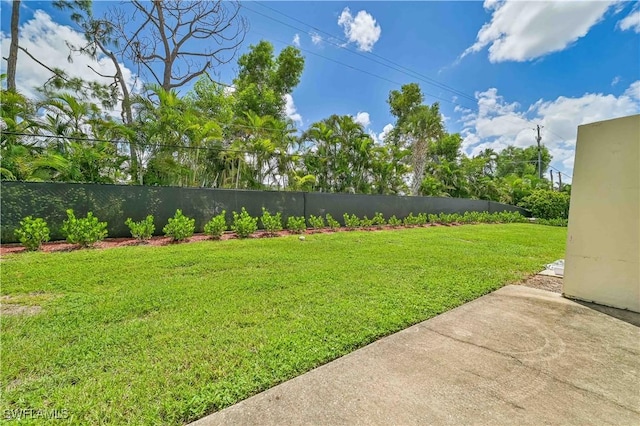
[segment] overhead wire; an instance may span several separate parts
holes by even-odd
[[[393,65],[386,64],[373,60],[368,56],[359,52],[347,48],[349,41],[343,38],[316,27],[286,13],[260,2],[254,3],[276,13],[301,24],[307,26],[315,31],[331,37],[327,42],[340,48],[367,59],[408,75],[412,74],[426,83],[448,91],[458,96],[460,96],[475,102],[476,98],[461,91],[407,67],[399,64],[374,52],[368,52],[368,55],[378,58]],[[245,8],[282,24],[306,33],[306,30],[300,29],[294,26],[288,24],[244,6]],[[330,39],[341,41],[343,44],[335,44]]]
[[[330,39],[325,39],[326,42],[339,48],[414,78],[416,78],[426,83],[442,89],[446,90],[455,95],[476,102],[477,98],[411,69],[373,52],[368,52],[368,55],[347,48],[348,40],[345,39],[285,13],[275,8],[261,2],[254,2],[259,6],[269,10],[291,20],[308,27],[314,31],[330,37]],[[349,65],[302,48],[297,47],[306,52],[345,66],[350,68],[398,85],[402,84],[389,79]],[[278,23],[301,32],[308,33],[307,30],[300,28],[273,17],[250,8],[243,4],[244,8],[252,12]],[[458,106],[465,107],[465,106],[433,94],[424,92],[427,95]],[[563,140],[568,139],[550,129],[546,129],[551,133]],[[391,63],[391,65],[372,59],[369,55],[378,58],[383,61]],[[515,123],[515,117],[507,116],[503,116]],[[527,122],[532,121],[525,118],[519,117],[517,121],[521,120]],[[280,43],[291,45],[291,43],[276,40]],[[337,40],[343,43],[336,43],[331,40]],[[519,122],[517,124],[523,124]]]
[[[256,2],[255,4],[272,11],[332,38],[324,40],[332,45],[356,55],[382,65],[437,87],[448,91],[456,95],[477,103],[477,98],[467,94],[461,91],[415,71],[407,67],[397,64],[386,58],[373,52],[367,52],[372,56],[388,62],[392,62],[393,65],[383,63],[359,52],[347,48],[348,41],[333,34],[316,27],[301,20],[262,3]],[[402,83],[369,71],[359,68],[299,46],[295,47],[304,52],[323,59],[396,85],[401,86]],[[307,34],[307,30],[288,23],[269,15],[248,7],[244,4],[244,8],[256,14],[293,29]],[[439,100],[464,108],[469,108],[468,106],[452,100],[447,99],[429,92],[424,92],[424,94]],[[257,34],[269,37],[274,41],[289,46],[294,46],[292,42],[288,42],[275,39],[271,36],[255,32]],[[517,124],[522,125],[522,122],[528,123],[533,121],[523,117],[517,117]],[[516,117],[512,117],[508,115],[500,116],[516,124]],[[342,44],[335,42],[331,40],[337,40],[342,42]],[[556,134],[557,137],[563,138]]]
[[[178,150],[182,149],[191,150],[196,150],[213,151],[219,153],[259,154],[262,152],[254,150],[246,150],[223,147],[201,146],[195,146],[172,144],[139,141],[134,143],[136,145],[160,148],[170,148]],[[77,136],[55,135],[49,135],[33,134],[20,132],[2,131],[2,134],[17,136],[21,136],[39,138],[45,138],[64,139],[85,142],[96,142],[109,143],[117,145],[129,145],[130,141],[114,139],[92,138],[86,138]],[[304,153],[291,153],[285,152],[275,149],[272,153],[268,153],[272,156],[279,156],[284,155],[288,157],[311,157],[324,158],[314,152]],[[329,158],[329,156],[324,157]]]
[[[381,59],[377,60],[347,47],[348,41],[342,38],[314,26],[269,6],[259,3],[255,3],[260,6],[301,24],[330,37],[326,42],[351,53],[436,87],[447,91],[457,96],[476,102],[476,98],[409,68],[398,64],[384,57],[373,52],[368,52],[370,56]],[[301,50],[312,55],[382,80],[400,86],[402,83],[351,65],[315,52],[295,46]],[[254,13],[298,31],[307,33],[307,30],[292,25],[274,17],[250,8],[243,4],[244,8]],[[255,153],[251,151],[236,150],[204,147],[192,147],[181,145],[163,145],[168,148],[191,149],[212,149],[218,152]],[[273,132],[290,133],[287,129],[276,129],[236,124],[224,125],[230,127],[266,130]],[[459,103],[425,91],[426,95],[457,106],[469,108]],[[128,142],[109,140],[78,138],[79,140],[88,141],[118,143],[128,143]],[[22,134],[7,132],[2,133],[22,136],[45,137],[59,137],[54,135],[44,135]],[[154,143],[138,143],[139,145],[162,146]],[[292,43],[279,40],[273,40],[286,45],[292,45]],[[547,130],[561,139],[566,139],[549,129]],[[518,117],[519,121],[530,122],[527,118]],[[548,166],[567,176],[568,176],[554,167]],[[503,116],[514,121],[515,117]],[[342,41],[342,44],[334,42],[333,40]],[[70,139],[75,139],[67,136],[60,137]],[[385,61],[394,65],[387,64],[380,61]],[[223,85],[227,84],[216,82]]]
[[[201,146],[194,146],[156,143],[152,142],[135,142],[136,145],[164,148],[213,151],[218,153],[222,152],[248,154],[259,154],[254,150],[245,150],[221,147]],[[86,138],[77,136],[57,135],[44,135],[21,132],[2,131],[2,134],[8,135],[29,137],[63,139],[86,142],[99,142],[117,144],[129,144],[129,141],[113,139],[93,138]],[[316,153],[287,153],[275,152],[269,153],[273,156],[279,156],[283,154],[289,157],[303,157],[330,158],[330,156],[322,156]],[[522,161],[516,161],[504,162],[501,164],[510,164],[537,163],[537,160],[524,160]],[[570,178],[570,176],[552,166],[548,166],[551,168]]]
[[[294,47],[312,55],[320,57],[346,67],[386,81],[396,85],[400,86],[403,84],[390,79],[350,65],[338,60],[330,58],[312,51],[296,46]],[[394,66],[389,65],[368,57],[358,52],[348,49],[344,46],[329,40],[324,40],[328,43],[342,49],[387,67],[391,68],[408,76],[428,83],[434,85],[434,83],[430,83],[420,76],[411,75]],[[243,6],[246,9],[261,16],[265,17],[281,24],[302,32],[306,32],[306,30],[300,28],[289,24],[283,21],[253,9]],[[430,92],[424,92],[424,94],[447,103],[464,107],[469,107]],[[287,42],[280,40],[275,40],[269,35],[271,39],[279,43],[291,46],[293,46],[292,42]],[[469,95],[456,93],[457,96],[468,98],[475,102],[476,98],[470,98]],[[254,31],[256,34],[265,35],[259,33]],[[450,91],[453,89],[445,89]]]

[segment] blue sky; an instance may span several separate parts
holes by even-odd
[[[471,155],[486,147],[501,149],[510,144],[527,146],[535,143],[533,126],[543,124],[543,141],[554,154],[553,166],[570,176],[572,172],[576,127],[581,124],[640,112],[640,10],[636,2],[530,2],[489,0],[485,2],[246,2],[243,14],[251,25],[240,54],[262,39],[272,41],[277,51],[290,44],[298,45],[307,59],[301,82],[291,95],[287,111],[302,130],[313,122],[335,113],[355,115],[373,136],[380,139],[393,122],[386,103],[389,91],[411,82],[420,83],[427,103],[439,102],[449,131],[463,134],[465,152]],[[72,30],[67,16],[52,9],[49,2],[25,2],[21,18],[24,42],[34,54],[40,50],[46,59],[84,75],[87,69],[79,58],[71,65],[66,63],[65,45],[60,39],[78,37]],[[19,57],[19,86],[28,94],[46,75],[26,58]],[[8,51],[9,1],[1,2],[2,53]],[[231,83],[236,67],[233,63],[217,69],[222,81]],[[94,2],[96,15],[119,2]]]

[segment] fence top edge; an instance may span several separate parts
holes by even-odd
[[[4,186],[25,185],[31,186],[44,185],[90,187],[134,188],[147,190],[154,189],[177,189],[190,191],[199,190],[205,190],[225,192],[256,193],[270,193],[289,194],[293,196],[297,196],[309,194],[313,196],[362,197],[370,197],[397,198],[405,200],[419,199],[424,200],[457,200],[484,203],[493,203],[499,206],[506,206],[515,208],[525,211],[522,207],[495,201],[466,198],[450,197],[417,196],[386,194],[367,194],[320,192],[298,191],[286,191],[271,189],[266,189],[262,190],[254,189],[215,188],[203,187],[169,186],[136,185],[117,183],[70,182],[40,181],[17,181],[1,180],[0,185]]]

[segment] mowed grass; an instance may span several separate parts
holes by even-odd
[[[295,237],[205,242],[157,247],[134,247],[54,253],[31,253],[7,256],[1,260],[2,295],[12,295],[19,303],[41,305],[42,313],[30,316],[6,316],[2,318],[1,353],[2,409],[67,409],[74,423],[182,424],[223,408],[410,325],[429,318],[540,270],[544,264],[563,257],[567,229],[525,224],[422,228],[387,231],[308,235],[305,242]]]

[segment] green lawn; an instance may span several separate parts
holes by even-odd
[[[503,224],[308,235],[305,242],[295,237],[193,243],[160,247],[134,247],[54,253],[30,253],[6,256],[1,261],[2,295],[11,295],[16,303],[42,305],[43,311],[35,316],[3,316],[1,340],[1,408],[66,409],[76,423],[178,424],[196,419],[302,373],[384,336],[453,308],[541,269],[544,264],[563,257],[567,229],[527,224]]]

